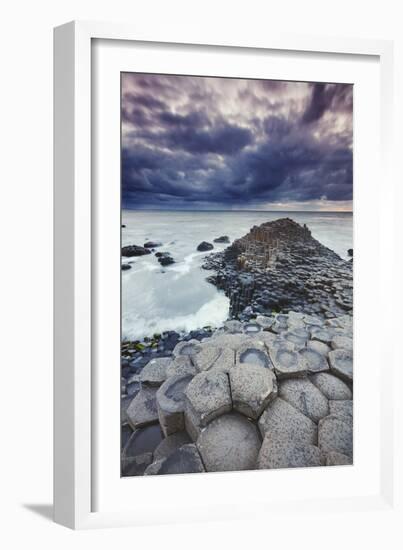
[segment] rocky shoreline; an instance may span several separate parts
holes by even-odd
[[[220,328],[207,327],[188,333],[165,332],[138,342],[122,342],[121,415],[122,428],[121,471],[123,476],[150,475],[353,464],[353,376],[352,261],[346,261],[314,239],[307,228],[286,218],[253,228],[249,234],[233,243],[224,252],[207,255],[203,268],[215,270],[208,280],[227,293],[231,306],[231,318]]]

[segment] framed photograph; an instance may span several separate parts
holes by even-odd
[[[325,504],[330,509],[384,509],[393,503],[393,445],[390,419],[394,403],[381,379],[392,380],[393,354],[387,343],[387,321],[378,321],[374,339],[373,312],[388,310],[391,280],[382,258],[391,253],[391,228],[387,220],[392,198],[390,171],[392,103],[392,45],[388,42],[273,35],[252,38],[227,37],[149,36],[124,25],[74,22],[55,28],[55,521],[74,528],[249,517],[274,513],[281,504],[294,514],[302,504],[311,514]]]

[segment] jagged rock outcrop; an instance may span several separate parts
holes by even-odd
[[[248,234],[232,243],[225,251],[209,255],[203,265],[203,269],[216,271],[207,280],[224,291],[230,299],[230,314],[236,318],[243,314],[245,308],[252,307],[252,312],[266,314],[275,311],[291,311],[319,314],[328,319],[352,310],[352,263],[342,259],[334,252],[312,237],[311,233],[306,224],[302,226],[287,217],[253,227]]]

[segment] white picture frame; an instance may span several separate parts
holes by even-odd
[[[97,432],[102,429],[97,423],[97,399],[102,397],[102,386],[96,380],[98,350],[96,336],[99,317],[105,316],[105,310],[96,306],[100,296],[93,267],[97,265],[96,246],[98,221],[106,200],[97,200],[94,178],[97,169],[92,156],[95,139],[93,125],[96,108],[93,104],[94,82],[94,43],[102,40],[154,46],[164,50],[170,43],[177,49],[193,48],[198,52],[209,47],[209,55],[236,50],[249,58],[272,51],[303,56],[328,55],[327,64],[338,57],[360,56],[374,60],[379,71],[379,100],[379,128],[380,144],[374,152],[385,181],[392,182],[391,172],[393,97],[393,47],[391,42],[277,34],[255,36],[253,40],[231,35],[230,30],[217,37],[205,30],[200,37],[187,36],[186,30],[156,37],[129,25],[83,22],[72,22],[55,29],[54,41],[55,131],[55,271],[54,465],[54,499],[55,521],[74,529],[168,522],[214,519],[239,517],[239,506],[230,500],[224,511],[220,502],[208,505],[207,495],[196,502],[187,501],[181,508],[179,497],[172,494],[172,487],[177,486],[178,494],[185,495],[191,485],[201,493],[203,484],[208,494],[216,485],[218,494],[235,481],[245,496],[248,492],[248,503],[259,500],[261,513],[273,512],[284,504],[294,514],[304,501],[304,510],[313,514],[325,504],[329,510],[339,510],[346,506],[356,510],[379,510],[393,507],[393,434],[390,419],[393,414],[393,402],[385,384],[372,387],[372,397],[379,399],[375,426],[380,428],[375,447],[377,482],[366,490],[364,485],[372,473],[359,464],[343,475],[352,490],[344,493],[344,484],[326,499],[319,477],[324,474],[304,470],[276,472],[270,481],[288,482],[301,489],[288,493],[279,505],[274,489],[272,497],[257,494],[255,487],[263,482],[268,472],[248,472],[201,476],[189,476],[128,480],[137,481],[136,494],[140,495],[144,482],[172,497],[172,512],[166,506],[142,502],[142,506],[118,502],[119,492],[110,484],[107,508],[99,508],[97,501],[98,485],[106,474],[95,453],[100,451]],[[388,214],[393,200],[393,184],[389,183],[380,191],[373,180],[366,196],[372,207],[372,229],[367,239],[380,240],[374,258],[387,257],[393,249],[392,230]],[[373,276],[372,283],[378,283],[380,292],[374,299],[375,307],[389,308],[388,294],[393,286],[392,274],[381,267]],[[382,373],[390,385],[393,374],[393,351],[385,345],[382,355]],[[370,254],[370,246],[365,244],[364,232],[371,222],[369,218],[357,216],[361,229],[356,236],[363,250],[361,267],[365,268],[365,249]],[[375,362],[387,337],[387,327],[382,325],[379,329],[379,349],[369,357],[358,357],[358,361]],[[318,489],[305,496],[302,476]],[[340,482],[336,467],[332,482],[335,486]],[[363,407],[368,407],[369,392],[361,401]],[[365,308],[364,290],[357,298]]]

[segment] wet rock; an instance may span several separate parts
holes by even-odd
[[[158,471],[158,475],[169,474],[198,473],[204,472],[205,469],[196,445],[192,444],[186,444],[168,456],[162,463]]]
[[[158,257],[158,261],[162,266],[166,266],[171,265],[176,262],[175,261],[171,256],[169,253],[160,253],[162,254]]]
[[[151,241],[146,241],[148,242],[144,243],[144,248],[149,249],[157,248],[158,247],[162,246],[162,244],[161,242]]]
[[[184,418],[185,398],[184,393],[189,383],[192,379],[193,375],[187,375],[183,376],[173,376],[168,379],[164,383],[159,389],[156,396],[157,402],[158,416],[161,427],[165,436],[167,436],[176,432],[183,431],[185,427]]]
[[[211,372],[207,371],[196,375],[186,388],[185,392],[186,398],[185,415],[186,429],[193,440],[197,439],[201,429],[215,418],[231,410],[232,404],[228,376],[222,372]]]
[[[329,406],[327,398],[322,394],[318,388],[307,379],[291,379],[285,380],[279,384],[279,396],[310,419],[317,423],[322,418],[329,414]]]
[[[124,257],[129,257],[140,256],[144,255],[151,254],[151,251],[147,249],[140,246],[134,245],[130,245],[122,248],[121,255]]]
[[[325,456],[317,446],[299,444],[287,439],[277,438],[279,439],[272,439],[267,435],[263,442],[259,455],[257,464],[259,469],[295,468],[322,466],[325,464]]]
[[[217,238],[215,238],[213,242],[220,243],[230,243],[230,240],[228,236],[221,236]]]
[[[243,416],[236,413],[231,413],[219,417],[212,421],[201,433],[197,441],[197,446],[207,471],[234,471],[254,469],[256,466],[256,462],[261,443],[259,435],[255,425]]]
[[[274,368],[276,374],[279,379],[290,377],[300,377],[306,375],[307,371],[307,365],[302,356],[298,352],[294,351],[294,348],[292,344],[285,342],[280,342],[275,347],[270,349],[270,355]]]
[[[259,324],[255,323],[248,323],[244,325],[244,330],[245,334],[251,335],[255,335],[257,333],[261,331],[261,327]]]
[[[175,358],[181,356],[189,356],[191,357],[198,353],[202,349],[199,341],[195,339],[190,339],[192,340],[179,342],[175,347],[173,351],[173,357]]]
[[[140,379],[142,383],[152,386],[159,386],[166,380],[167,376],[166,370],[168,366],[171,362],[170,358],[157,358],[151,360],[143,369],[140,375]]]
[[[127,264],[122,264],[121,266],[121,270],[123,271],[131,269],[131,265]]]
[[[191,443],[191,439],[185,431],[181,431],[168,436],[162,440],[160,444],[155,448],[153,455],[155,460],[159,460],[167,458],[168,456],[181,447],[186,444]]]
[[[277,387],[276,378],[271,370],[255,364],[240,364],[229,371],[229,375],[233,405],[234,409],[248,417],[253,419],[257,419],[266,407],[269,402],[277,396]]]
[[[336,375],[344,380],[348,382],[352,382],[353,378],[353,356],[352,351],[341,349],[337,349],[332,351],[328,354],[329,362],[331,371]]]
[[[317,373],[312,376],[311,380],[318,389],[330,400],[348,400],[352,399],[352,392],[348,386],[342,381],[338,378],[329,373]]]
[[[300,350],[300,354],[303,358],[306,363],[309,373],[316,373],[320,372],[329,371],[329,365],[325,356],[319,352],[311,348],[308,348]]]
[[[352,457],[350,457],[341,453],[334,451],[330,451],[326,456],[326,466],[350,465],[352,464]]]
[[[350,257],[353,257],[353,250],[351,247],[347,252]]]
[[[150,424],[158,422],[158,416],[156,400],[156,395],[157,389],[155,388],[143,387],[141,390],[132,401],[126,411],[126,415],[129,423],[133,428],[141,427]]]
[[[319,447],[323,452],[328,453],[332,451],[335,451],[351,457],[353,453],[353,431],[352,424],[334,415],[329,415],[319,421],[318,430],[318,443]]]
[[[268,354],[264,343],[256,339],[255,339],[244,342],[236,351],[236,363],[249,363],[261,366],[267,368],[273,369],[273,365]]]
[[[274,440],[281,438],[289,440],[290,442],[299,443],[306,445],[317,445],[317,427],[314,422],[281,398],[277,397],[268,406],[261,416],[258,422],[259,427],[262,437],[268,436]]]
[[[197,246],[197,250],[200,251],[208,251],[213,249],[214,247],[212,244],[205,241],[203,241]]]

